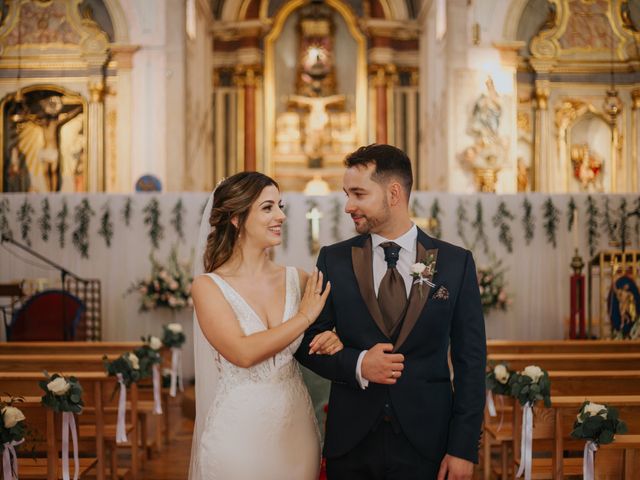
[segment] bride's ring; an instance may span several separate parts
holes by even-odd
[[[395,373],[397,372],[393,371],[392,370],[390,377],[391,378],[395,378]]]

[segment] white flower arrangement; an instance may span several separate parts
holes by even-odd
[[[152,269],[150,276],[133,284],[126,293],[138,293],[140,297],[140,311],[149,311],[158,308],[168,308],[174,310],[179,310],[193,306],[190,294],[192,279],[192,259],[187,262],[178,262],[177,249],[173,246],[166,266],[159,264],[151,253],[150,258]]]
[[[619,419],[617,409],[606,405],[591,402],[587,400],[582,405],[573,426],[574,428],[570,435],[574,438],[583,439],[593,442],[598,445],[603,445],[613,442],[616,434],[623,434],[627,432],[627,427],[625,423]]]
[[[477,269],[477,278],[482,307],[485,314],[494,309],[506,311],[512,301],[505,288],[504,274],[504,270],[500,268],[500,262],[496,262],[490,266],[482,266]]]
[[[422,298],[423,293],[423,285],[427,285],[432,288],[436,286],[432,281],[436,271],[435,267],[436,263],[436,257],[433,253],[429,253],[428,257],[421,261],[414,263],[411,267],[411,275],[414,279],[413,283],[419,286],[419,291]]]
[[[18,423],[26,419],[22,411],[15,407],[11,406],[7,406],[1,409],[3,424],[4,428],[11,429],[18,425]]]

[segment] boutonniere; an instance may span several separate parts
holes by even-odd
[[[435,268],[436,258],[434,254],[429,254],[427,259],[414,263],[411,267],[411,276],[415,279],[413,283],[418,285],[421,299],[423,295],[423,285],[427,285],[432,288],[436,286],[432,281],[432,280],[436,272]]]

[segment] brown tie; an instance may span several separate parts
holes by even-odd
[[[402,318],[405,312],[407,301],[405,283],[397,269],[396,265],[399,259],[400,246],[392,242],[385,242],[379,245],[384,249],[385,255],[385,259],[388,268],[379,286],[378,295],[378,303],[386,326],[389,334],[392,334],[395,328]]]

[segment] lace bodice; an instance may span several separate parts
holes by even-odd
[[[275,380],[279,377],[285,378],[291,375],[293,356],[302,341],[302,335],[291,344],[273,357],[249,368],[238,367],[227,360],[219,354],[216,355],[216,362],[220,377],[218,388],[220,390],[242,382],[270,381]],[[267,329],[255,311],[239,293],[227,282],[214,272],[207,274],[215,281],[233,310],[244,333],[250,335]],[[286,292],[284,312],[282,321],[285,322],[297,312],[301,294],[298,273],[296,267],[286,267]]]

